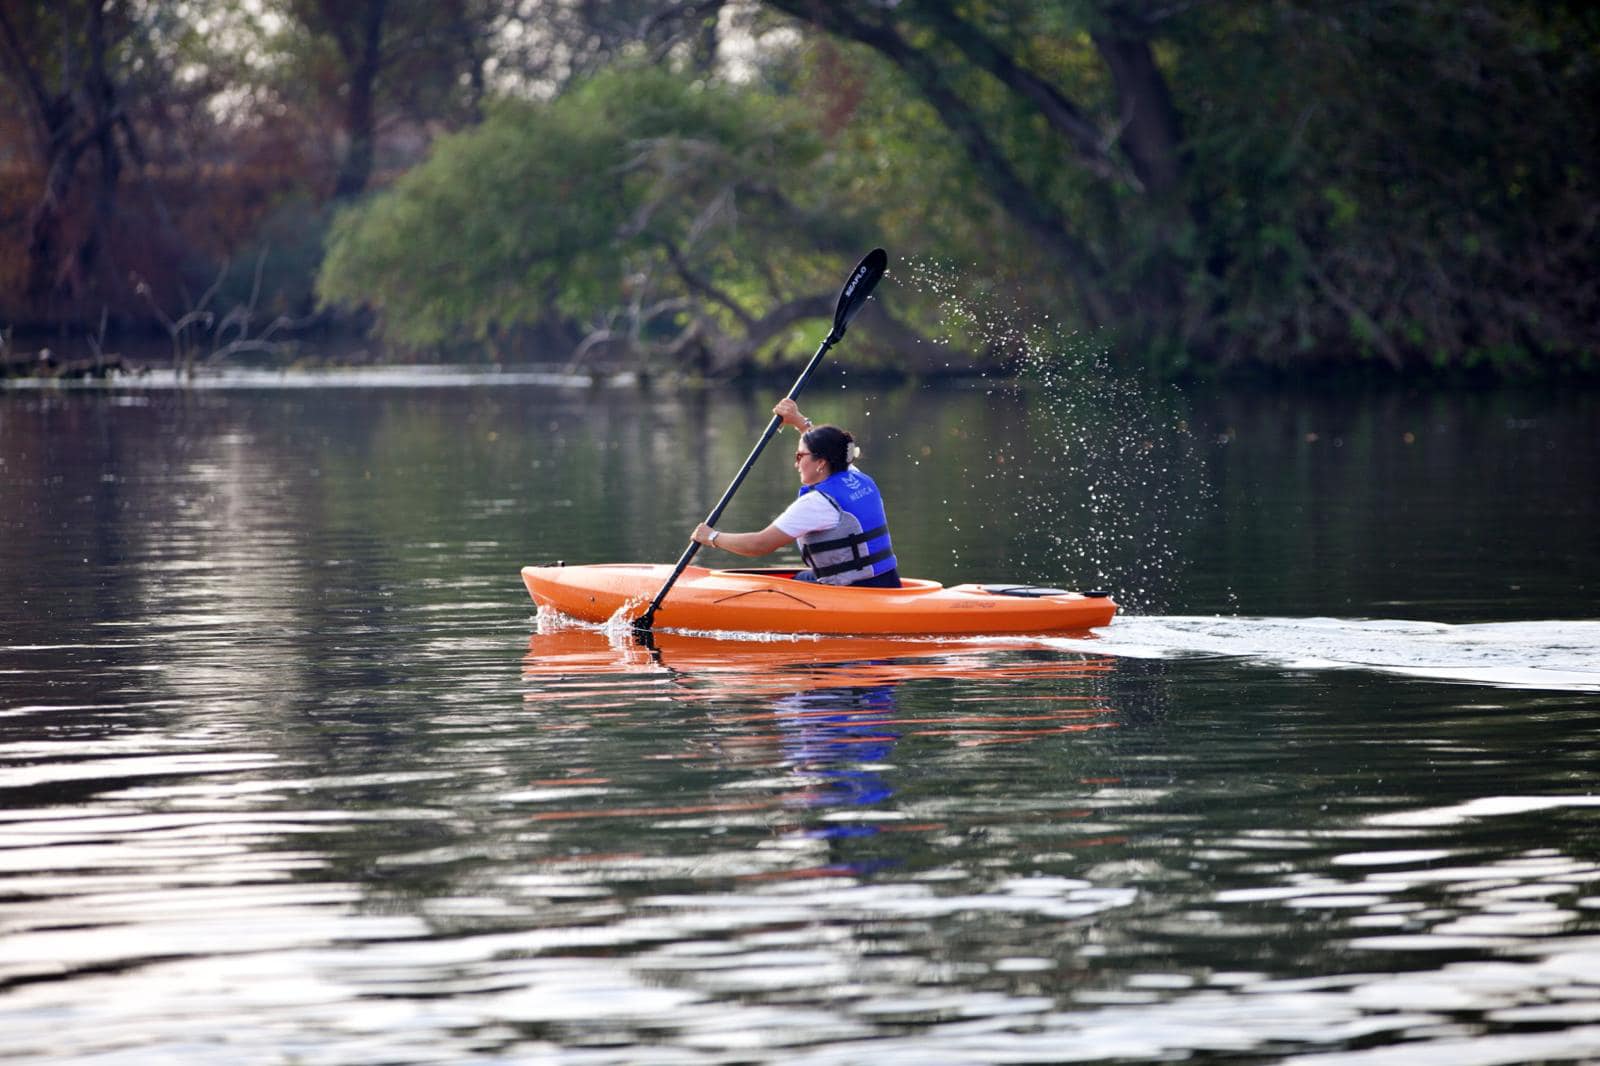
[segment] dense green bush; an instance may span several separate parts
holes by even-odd
[[[379,313],[384,334],[404,346],[439,346],[464,335],[491,340],[517,328],[560,318],[582,333],[603,331],[628,350],[670,347],[679,354],[761,338],[760,324],[788,301],[842,278],[843,252],[857,250],[855,214],[838,203],[821,142],[792,104],[750,88],[737,88],[659,69],[616,67],[549,103],[501,103],[479,127],[439,140],[427,161],[383,192],[342,213],[334,227],[318,288],[324,300],[367,304]]]

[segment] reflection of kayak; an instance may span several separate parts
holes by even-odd
[[[1001,650],[967,642],[878,638],[829,638],[786,640],[721,639],[657,631],[648,649],[627,637],[573,625],[542,629],[531,635],[522,673],[528,681],[559,682],[567,695],[591,678],[600,680],[592,692],[597,700],[616,697],[618,675],[633,674],[697,682],[702,695],[753,696],[863,688],[931,678],[955,678],[992,681],[1038,678],[1094,679],[1110,670],[1110,660],[1056,655],[1035,659],[1016,658],[1014,649]],[[1060,696],[1061,702],[1077,702],[1086,696]],[[691,693],[675,690],[673,698],[684,698]]]
[[[1037,634],[1084,630],[1110,624],[1117,607],[1109,596],[1027,586],[962,584],[947,588],[936,582],[909,578],[901,589],[837,587],[793,580],[794,570],[715,570],[688,566],[654,615],[656,626],[679,629],[853,635],[958,635]],[[600,565],[524,567],[521,574],[534,602],[586,622],[606,622],[626,607],[626,619],[637,619],[673,570],[666,564],[604,564]]]

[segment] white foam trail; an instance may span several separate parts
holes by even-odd
[[[1600,620],[1546,621],[1452,625],[1417,621],[1213,616],[1120,616],[1112,626],[1098,630],[1093,640],[1051,639],[1050,645],[1066,650],[1139,658],[1223,657],[1294,669],[1363,669],[1434,680],[1512,688],[1600,691]]]

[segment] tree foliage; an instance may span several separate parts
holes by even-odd
[[[1371,358],[1400,368],[1488,363],[1505,372],[1523,364],[1596,369],[1600,334],[1595,137],[1600,18],[1589,5],[1490,0],[1445,5],[1419,0],[1365,0],[1331,7],[1308,0],[1248,0],[1191,6],[1115,0],[1039,5],[1017,0],[920,0],[898,5],[839,5],[820,0],[767,0],[768,6],[875,53],[896,70],[906,89],[931,105],[977,182],[1002,210],[1011,239],[1042,252],[1070,293],[1081,325],[1119,332],[1126,352],[1170,370]]]
[[[1222,363],[1252,360],[1282,367],[1336,354],[1400,368],[1491,365],[1497,370],[1593,368],[1600,336],[1597,294],[1597,141],[1592,135],[1600,54],[1600,22],[1576,6],[1499,3],[1440,5],[1373,0],[1332,9],[1310,3],[1271,5],[1214,26],[1183,54],[1195,124],[1196,186],[1212,208],[1200,238],[1211,269],[1205,279]]]
[[[343,215],[336,224],[321,277],[321,293],[330,301],[367,302],[380,313],[384,333],[407,346],[437,346],[465,332],[480,340],[507,341],[516,330],[558,318],[585,340],[584,348],[651,353],[715,373],[747,360],[798,320],[831,312],[821,278],[836,287],[839,261],[869,229],[859,211],[834,192],[823,145],[798,109],[768,95],[658,68],[616,67],[547,104],[503,104],[480,127],[437,142],[429,159],[384,193]]]
[[[772,353],[808,314],[824,315],[841,266],[872,244],[942,263],[1105,342],[1124,361],[1167,374],[1356,364],[1396,373],[1483,368],[1498,374],[1600,372],[1600,12],[1575,0],[1216,0],[1203,4],[1150,0],[922,0],[848,5],[827,0],[196,0],[3,0],[0,20],[0,321],[83,329],[103,318],[177,320],[227,263],[264,302],[301,310],[314,273],[327,306],[372,308],[385,337],[417,350],[537,340],[598,358],[726,372]],[[933,301],[899,289],[894,304],[905,323],[862,320],[886,345],[935,320]],[[904,366],[940,369],[924,346],[899,355]],[[1006,354],[970,337],[980,362],[1001,363]],[[339,215],[321,263],[326,218]]]

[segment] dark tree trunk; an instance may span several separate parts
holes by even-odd
[[[1057,259],[1076,290],[1090,325],[1117,324],[1150,338],[1192,340],[1189,276],[1193,266],[1180,249],[1206,221],[1205,204],[1191,195],[1183,125],[1165,76],[1153,56],[1151,26],[1129,7],[1107,3],[1094,23],[1093,44],[1111,78],[1118,114],[1097,119],[1049,80],[1028,69],[1004,43],[949,0],[924,0],[898,5],[851,5],[822,0],[767,0],[768,5],[838,36],[871,46],[898,67],[936,110],[999,205]],[[1098,222],[1107,247],[1095,252],[1057,204],[1025,180],[990,133],[984,116],[950,77],[948,60],[952,52],[999,83],[1058,134],[1072,161],[1098,180],[1104,211]],[[1145,253],[1132,273],[1132,255],[1153,239],[1154,251]]]
[[[62,268],[74,258],[61,251],[67,242],[64,230],[68,203],[86,144],[76,138],[77,112],[67,96],[51,100],[45,109],[44,180],[39,199],[30,212],[28,222],[28,297],[34,301],[47,301],[70,283]]]
[[[1154,58],[1148,28],[1138,21],[1114,14],[1103,28],[1091,36],[1111,75],[1117,93],[1122,150],[1146,191],[1146,209],[1154,223],[1158,245],[1139,278],[1139,289],[1149,320],[1165,324],[1171,338],[1190,348],[1204,345],[1193,322],[1188,280],[1191,265],[1177,249],[1189,229],[1205,226],[1206,208],[1202,200],[1190,200],[1186,175],[1189,159],[1182,122],[1167,81]]]
[[[1156,65],[1148,37],[1120,29],[1093,34],[1094,43],[1112,76],[1120,106],[1123,149],[1141,183],[1154,198],[1165,199],[1178,195],[1182,181],[1182,125],[1165,78]]]
[[[1084,165],[1103,178],[1131,183],[1129,173],[1107,154],[1107,138],[1091,118],[1053,84],[1027,69],[977,27],[964,20],[945,3],[929,1],[914,6],[910,12],[939,33],[946,42],[959,49],[973,65],[986,72],[1035,107],[1041,117],[1073,146]]]
[[[89,67],[85,87],[90,106],[91,138],[99,163],[98,181],[95,187],[92,231],[78,252],[79,267],[86,279],[98,273],[105,275],[108,282],[116,275],[116,265],[112,260],[113,232],[123,160],[116,138],[120,107],[115,88],[106,68],[106,50],[104,9],[98,0],[91,3],[89,34]]]
[[[857,17],[848,5],[837,4],[830,0],[769,0],[770,5],[836,34],[870,46],[885,56],[905,73],[955,137],[1002,207],[1051,252],[1072,281],[1092,325],[1108,324],[1117,315],[1100,281],[1103,270],[1087,246],[1076,236],[1056,206],[1034,191],[1009,162],[1000,146],[989,135],[982,118],[946,78],[935,58],[911,45],[889,22],[867,22]]]
[[[336,178],[334,193],[335,199],[349,199],[360,195],[368,187],[374,163],[375,117],[375,95],[382,64],[382,34],[388,0],[369,0],[361,17],[358,34],[339,34],[338,39],[350,72],[345,124],[349,144]]]
[[[37,142],[44,177],[39,197],[28,217],[27,295],[38,305],[81,295],[94,277],[111,269],[104,259],[109,247],[123,160],[114,132],[121,116],[115,86],[107,68],[106,14],[117,11],[116,0],[90,0],[82,8],[87,56],[75,55],[68,10],[59,10],[61,43],[27,40],[8,6],[0,4],[0,61],[28,108]],[[98,162],[98,177],[92,195],[91,226],[81,237],[70,234],[67,220],[85,158],[93,153]],[[40,65],[42,53],[59,46],[68,69],[82,69],[81,82],[59,93],[49,92]]]

